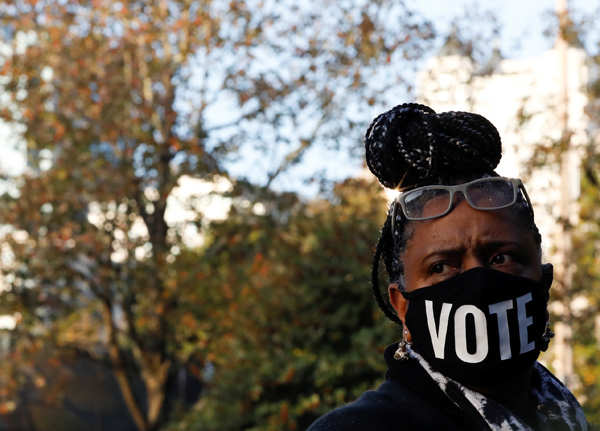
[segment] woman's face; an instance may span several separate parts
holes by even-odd
[[[540,281],[542,275],[540,250],[527,226],[520,224],[513,208],[489,211],[475,210],[462,199],[449,214],[433,220],[412,222],[413,234],[407,242],[403,255],[405,290],[411,291],[435,284],[476,267],[485,267]],[[389,287],[390,300],[403,322],[408,304],[395,285]]]

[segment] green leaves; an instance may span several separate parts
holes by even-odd
[[[240,219],[214,223],[211,228],[213,240],[203,252],[202,262],[213,267],[211,296],[226,295],[226,303],[215,310],[221,335],[212,340],[214,376],[196,410],[179,425],[188,429],[214,429],[225,430],[246,429],[261,430],[304,429],[320,414],[355,397],[364,390],[377,384],[383,378],[384,362],[381,356],[385,345],[394,341],[397,334],[391,324],[386,324],[371,298],[369,275],[372,250],[386,207],[377,185],[360,180],[352,180],[339,185],[329,201],[310,202],[297,207],[285,219],[239,211]],[[222,248],[219,238],[244,238]],[[276,212],[287,212],[274,201]]]

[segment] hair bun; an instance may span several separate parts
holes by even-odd
[[[399,105],[375,118],[367,130],[365,137],[366,159],[369,169],[383,185],[390,188],[414,186],[441,178],[478,174],[491,173],[498,164],[501,157],[501,141],[497,129],[481,115],[465,112],[446,112],[438,114],[429,107],[413,103]]]

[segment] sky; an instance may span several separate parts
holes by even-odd
[[[552,25],[556,8],[556,0],[451,0],[405,0],[408,7],[433,22],[436,31],[442,35],[449,33],[454,18],[464,16],[467,11],[478,11],[480,15],[490,11],[496,16],[500,29],[499,39],[495,43],[501,50],[503,56],[507,58],[524,58],[538,56],[553,46],[554,40],[543,34]],[[303,176],[308,177],[310,173],[325,170],[329,180],[340,180],[349,176],[355,176],[361,173],[363,161],[358,158],[315,147],[306,152],[301,163],[279,176],[272,186],[274,189],[285,190],[292,189],[307,197],[318,195],[318,184],[303,184],[298,178]],[[576,11],[591,12],[599,6],[600,2],[580,0],[569,0],[569,10]],[[243,161],[231,167],[231,172],[242,175],[248,172],[248,163]],[[480,32],[489,34],[489,30],[473,27],[460,29],[467,37]],[[440,38],[429,54],[434,55],[444,41]],[[410,101],[412,96],[407,94],[405,100],[398,100],[397,104]],[[332,167],[331,159],[337,161]]]
[[[548,49],[552,46],[552,40],[548,40],[543,34],[551,22],[551,14],[555,12],[557,0],[475,0],[406,0],[407,4],[419,11],[435,23],[438,30],[447,31],[452,17],[462,14],[465,8],[476,8],[482,11],[493,11],[498,18],[502,28],[502,37],[500,41],[500,46],[504,55],[511,58],[519,58],[533,56],[542,51]],[[567,0],[569,10],[591,12],[600,6],[600,2],[587,0]]]
[[[553,15],[556,10],[556,0],[451,0],[406,0],[406,4],[433,22],[436,30],[439,34],[446,34],[450,31],[452,22],[455,17],[464,15],[466,11],[477,10],[481,13],[490,11],[497,17],[501,31],[497,43],[504,57],[509,58],[524,58],[536,56],[553,47],[554,40],[543,34],[553,22]],[[327,168],[327,164],[330,159],[329,155],[323,156],[321,150],[310,150],[306,155],[302,163],[303,167],[307,172]],[[342,178],[359,174],[362,168],[362,160],[355,159],[343,164],[338,164],[331,178]],[[284,177],[273,186],[285,189],[289,187],[294,188],[302,194],[309,196],[316,193],[314,185],[293,184],[293,180]],[[569,0],[568,5],[570,11],[592,12],[600,6],[600,2],[581,0]],[[460,29],[468,34],[475,29]],[[439,39],[438,46],[444,41]],[[399,103],[411,100],[400,100]],[[434,48],[432,55],[438,50]]]
[[[407,5],[433,22],[436,29],[440,34],[447,33],[454,17],[464,15],[465,10],[492,11],[498,18],[501,29],[500,38],[497,42],[504,56],[511,58],[522,58],[536,55],[551,47],[553,42],[542,34],[552,21],[550,15],[555,10],[556,0],[484,0],[477,1],[469,0],[406,0]],[[315,149],[308,151],[299,167],[301,171],[316,171],[329,168],[326,164],[334,157],[347,159],[337,165],[336,170],[329,175],[330,179],[341,179],[347,176],[355,175],[361,170],[361,160],[338,154],[323,154],[322,150]],[[0,159],[0,171],[18,174],[21,170],[24,162],[23,153],[19,146],[19,140],[15,138],[13,133],[0,124],[0,150],[2,151]],[[273,185],[277,189],[293,189],[309,196],[317,193],[318,188],[315,184],[307,185],[294,180],[294,175],[284,176]],[[598,2],[579,0],[570,0],[569,9],[589,12],[598,6]],[[247,169],[247,164],[243,160],[240,169]],[[238,170],[236,166],[231,166],[234,173]],[[463,29],[468,33],[470,29]]]
[[[502,36],[499,42],[503,53],[510,57],[525,57],[533,55],[551,47],[551,42],[544,38],[543,33],[548,23],[548,18],[543,15],[555,9],[555,0],[482,0],[478,1],[468,0],[407,0],[407,4],[411,6],[433,21],[439,31],[444,32],[450,29],[450,23],[453,17],[461,15],[466,8],[494,12],[498,18],[502,29]]]

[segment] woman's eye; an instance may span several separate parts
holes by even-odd
[[[435,274],[439,274],[443,273],[446,266],[446,264],[442,262],[440,262],[433,264],[430,268],[430,273]]]
[[[505,253],[494,255],[490,261],[490,264],[495,265],[500,265],[508,263],[512,261],[512,258],[509,254]]]

